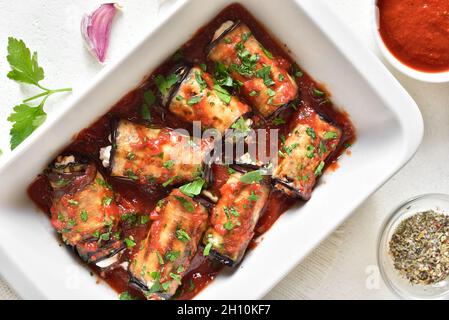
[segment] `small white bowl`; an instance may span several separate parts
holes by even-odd
[[[432,73],[433,72],[425,72],[414,69],[406,65],[396,58],[387,47],[384,42],[380,34],[379,27],[379,9],[377,5],[378,0],[372,0],[371,24],[372,24],[375,39],[378,46],[383,55],[389,63],[393,65],[397,70],[410,77],[421,81],[433,83],[440,83],[449,82],[449,71]]]

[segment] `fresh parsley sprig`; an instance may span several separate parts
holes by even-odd
[[[20,104],[15,106],[12,113],[7,120],[13,123],[10,133],[11,138],[10,145],[12,150],[16,148],[23,141],[46,120],[47,115],[43,108],[45,103],[50,96],[56,93],[73,91],[71,88],[54,89],[48,89],[39,83],[45,78],[44,69],[38,64],[38,56],[35,51],[32,55],[30,50],[22,40],[9,37],[8,42],[8,51],[7,60],[12,70],[7,75],[8,78],[17,82],[32,85],[42,90],[42,92],[26,99]],[[28,104],[29,102],[42,98],[38,106],[32,106]]]

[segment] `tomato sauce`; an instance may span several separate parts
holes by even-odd
[[[380,15],[380,33],[384,42],[387,47],[395,57],[405,64],[417,70],[432,73],[449,71],[449,0],[379,0],[378,4]]]
[[[123,98],[107,113],[89,127],[80,132],[71,144],[65,149],[63,153],[79,153],[92,159],[101,171],[102,166],[98,158],[100,148],[110,145],[108,138],[118,117],[137,122],[141,121],[141,109],[144,102],[144,92],[149,89],[158,92],[153,81],[156,75],[168,73],[176,64],[175,55],[160,66],[144,81],[140,87],[130,92]],[[272,38],[259,22],[241,5],[233,4],[225,9],[207,25],[199,30],[180,50],[184,59],[191,63],[206,63],[208,70],[214,70],[214,64],[207,61],[205,48],[209,45],[215,31],[226,20],[240,20],[246,24],[263,46],[275,56],[286,60],[290,65],[295,65],[285,47]],[[336,109],[328,98],[328,93],[323,97],[317,97],[314,90],[318,89],[324,92],[324,88],[317,83],[305,72],[298,68],[297,72],[301,74],[296,79],[302,103],[315,109],[342,129],[343,135],[337,151],[329,162],[330,167],[355,139],[355,131],[347,114]],[[109,176],[107,172],[101,173],[116,192],[121,212],[137,211],[141,215],[150,215],[157,202],[168,194],[168,189],[155,186],[142,187],[125,180]],[[219,273],[223,266],[202,256],[202,248],[200,248],[183,280],[175,298],[180,299],[191,299],[210,283]],[[270,194],[266,207],[255,229],[256,238],[267,231],[283,213],[300,201],[289,198],[280,192],[272,190]],[[107,272],[91,267],[98,277],[107,283],[119,293],[127,291],[134,297],[144,298],[141,293],[129,284],[130,277],[127,271],[119,267]],[[51,204],[51,188],[45,175],[39,175],[29,187],[28,194],[40,209],[49,215]],[[153,107],[151,111],[152,123],[173,128],[183,128],[191,132],[192,127],[161,107]],[[216,192],[224,185],[229,176],[228,167],[213,164],[214,181],[211,189]],[[132,235],[138,247],[150,229],[151,223],[127,228],[123,232],[127,235]],[[293,108],[287,108],[281,115],[287,122],[279,127],[281,133],[287,134],[289,126],[288,120],[294,113]],[[122,257],[123,261],[128,260],[133,253],[128,251]],[[248,248],[255,248],[256,244],[254,240]],[[267,124],[264,128],[269,129],[273,125]],[[266,146],[269,150],[269,141]]]

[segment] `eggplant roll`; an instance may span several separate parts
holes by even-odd
[[[287,71],[286,63],[284,59],[275,57],[263,47],[259,41],[253,36],[249,28],[244,23],[228,21],[223,24],[216,32],[208,54],[208,58],[216,63],[220,63],[227,67],[232,77],[242,84],[242,93],[250,104],[257,109],[262,116],[267,117],[271,115],[282,106],[289,103],[297,97],[298,91],[297,85]]]
[[[147,184],[156,183],[161,184],[165,187],[176,184],[192,181],[201,176],[204,168],[206,159],[212,150],[214,145],[213,141],[204,139],[195,141],[188,136],[168,128],[153,128],[133,123],[125,120],[121,120],[114,134],[113,140],[113,146],[111,158],[111,176],[126,178],[141,184]]]
[[[220,190],[220,197],[216,206],[213,208],[210,219],[210,225],[203,238],[203,243],[213,258],[228,266],[234,266],[238,264],[242,258],[246,250],[249,243],[253,237],[255,227],[264,208],[268,198],[270,190],[268,184],[264,181],[247,183],[243,173],[233,173]]]
[[[214,85],[212,76],[205,72],[199,67],[192,67],[192,68],[185,66],[182,71],[185,75],[178,86],[174,86],[168,106],[169,110],[180,118],[187,122],[200,121],[203,129],[208,129],[213,128],[217,130],[222,134],[234,123],[241,117],[251,111],[249,106],[239,101],[239,99],[231,95],[218,85]]]
[[[293,121],[293,128],[282,144],[278,159],[278,164],[274,169],[272,177],[274,182],[275,188],[285,192],[289,196],[299,197],[305,200],[309,199],[318,177],[322,174],[326,159],[335,151],[340,141],[342,133],[340,129],[324,119],[312,109],[308,107],[303,107]]]
[[[88,262],[96,262],[108,257],[125,247],[118,237],[113,236],[117,230],[119,210],[114,199],[114,192],[97,169],[93,162],[79,160],[72,156],[59,157],[50,168],[47,173],[52,189],[51,221],[53,226],[61,235],[66,244],[76,248],[81,257]]]
[[[192,259],[195,255],[202,236],[207,225],[208,213],[205,207],[175,188],[167,197],[160,201],[151,216],[154,221],[147,237],[142,243],[139,250],[132,259],[129,268],[132,280],[136,284],[143,290],[148,299],[167,299],[174,295],[189,267]]]

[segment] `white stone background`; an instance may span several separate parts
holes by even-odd
[[[392,72],[417,102],[423,115],[425,123],[425,134],[423,142],[418,152],[409,164],[373,195],[335,232],[327,239],[302,263],[266,296],[271,299],[386,299],[395,298],[382,281],[376,271],[376,244],[381,225],[392,209],[405,200],[415,195],[432,192],[449,193],[449,186],[446,182],[449,176],[449,152],[447,148],[449,133],[449,84],[427,84],[410,79],[398,73],[384,61]],[[52,88],[72,86],[75,91],[89,84],[89,80],[102,68],[84,49],[79,31],[79,23],[82,15],[103,2],[98,0],[0,0],[0,148],[4,154],[0,160],[9,152],[9,134],[10,125],[6,120],[14,105],[34,92],[30,87],[20,86],[6,78],[9,68],[5,58],[8,35],[24,39],[28,46],[39,52],[39,59],[46,72],[45,85]],[[116,60],[150,28],[158,18],[158,0],[119,0],[124,9],[114,24],[108,60]],[[374,43],[369,16],[372,0],[299,0],[304,1],[323,1],[347,24],[363,43],[381,57]],[[54,109],[59,108],[66,97],[61,95],[51,98],[45,105],[50,117]],[[18,297],[0,280],[0,299],[13,299]]]

